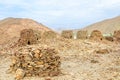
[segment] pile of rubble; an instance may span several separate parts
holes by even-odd
[[[15,72],[16,76],[16,80],[17,80],[21,79],[25,77],[36,76],[44,77],[49,76],[57,76],[61,73],[60,69],[61,61],[60,63],[60,58],[57,51],[54,50],[56,49],[44,48],[36,48],[38,49],[30,48],[26,48],[28,49],[22,48],[24,49],[20,49],[13,55],[12,60],[12,65],[10,65],[10,70],[11,72]]]

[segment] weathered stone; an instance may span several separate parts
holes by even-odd
[[[114,41],[113,37],[110,37],[108,36],[104,38],[107,40],[113,42]]]
[[[109,53],[109,50],[107,49],[100,49],[95,52],[98,54],[104,54]]]
[[[37,39],[36,35],[35,35],[33,30],[31,29],[25,29],[21,31],[20,35],[20,39],[18,41],[18,45],[20,46],[29,45],[37,43]]]
[[[56,33],[52,31],[45,31],[42,36],[42,39],[50,39],[57,38],[57,33]]]
[[[68,39],[72,39],[73,37],[73,31],[71,30],[65,30],[67,31],[62,31],[61,36]]]
[[[87,31],[83,31],[81,30],[77,32],[77,39],[87,39],[88,37],[88,35]]]
[[[91,33],[90,38],[90,39],[100,41],[104,39],[104,38],[101,32],[97,30],[95,30]]]

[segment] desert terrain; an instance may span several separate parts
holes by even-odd
[[[12,63],[11,59],[13,54],[21,49],[23,49],[23,52],[21,53],[28,53],[27,49],[30,48],[35,49],[39,49],[39,47],[47,47],[55,49],[58,53],[59,57],[60,55],[61,67],[60,65],[61,74],[58,75],[53,77],[41,77],[37,76],[25,77],[21,80],[120,80],[120,46],[119,42],[113,42],[105,40],[101,41],[86,39],[85,40],[79,39],[68,39],[61,37],[58,33],[57,36],[58,36],[57,38],[47,39],[39,39],[38,43],[24,46],[17,46],[13,47],[14,44],[18,42],[20,31],[15,31],[13,28],[14,32],[17,32],[17,35],[12,35],[15,33],[10,34],[10,41],[8,37],[3,38],[2,37],[4,37],[4,34],[3,35],[1,38],[0,53],[0,80],[15,80],[15,74],[11,73],[9,73],[9,70],[10,66]],[[10,32],[8,31],[5,33],[3,28],[0,28],[3,32],[0,32],[1,33],[3,33],[8,34]],[[45,27],[45,29],[44,31],[50,30],[50,29]],[[6,38],[9,42],[7,44],[5,40]],[[13,39],[14,37],[18,37],[17,39]],[[29,28],[27,26],[23,26],[25,27]],[[2,24],[1,22],[0,24]]]

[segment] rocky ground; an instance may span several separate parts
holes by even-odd
[[[61,68],[62,74],[58,76],[54,77],[26,77],[22,80],[120,80],[120,46],[117,44],[116,44],[109,42],[105,43],[89,41],[89,40],[82,41],[82,40],[68,40],[64,41],[65,42],[61,41],[43,42],[48,44],[45,46],[49,46],[48,45],[54,48],[56,48],[56,51],[57,49],[61,58],[61,63],[62,61]],[[11,56],[10,56],[13,52],[9,50],[5,51],[6,50],[2,49],[0,59],[0,80],[14,80],[14,74],[9,74],[7,70],[8,70],[11,63]],[[44,44],[42,43],[38,45],[36,46],[40,46]],[[37,45],[33,45],[31,46],[35,46]],[[5,54],[6,53],[8,54]]]

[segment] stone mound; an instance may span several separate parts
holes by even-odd
[[[44,47],[36,48],[31,47],[29,48],[21,48],[13,55],[12,60],[12,64],[10,66],[10,72],[15,72],[16,76],[15,78],[18,80],[23,78],[26,77],[37,76],[41,77],[45,77],[50,76],[50,77],[54,76],[58,76],[61,73],[60,68],[61,63],[60,58],[58,55],[58,53],[55,49],[47,48],[49,47],[45,48]]]
[[[96,40],[100,41],[104,39],[102,33],[100,31],[96,30],[92,31],[92,32],[90,36],[90,39],[95,40]]]

